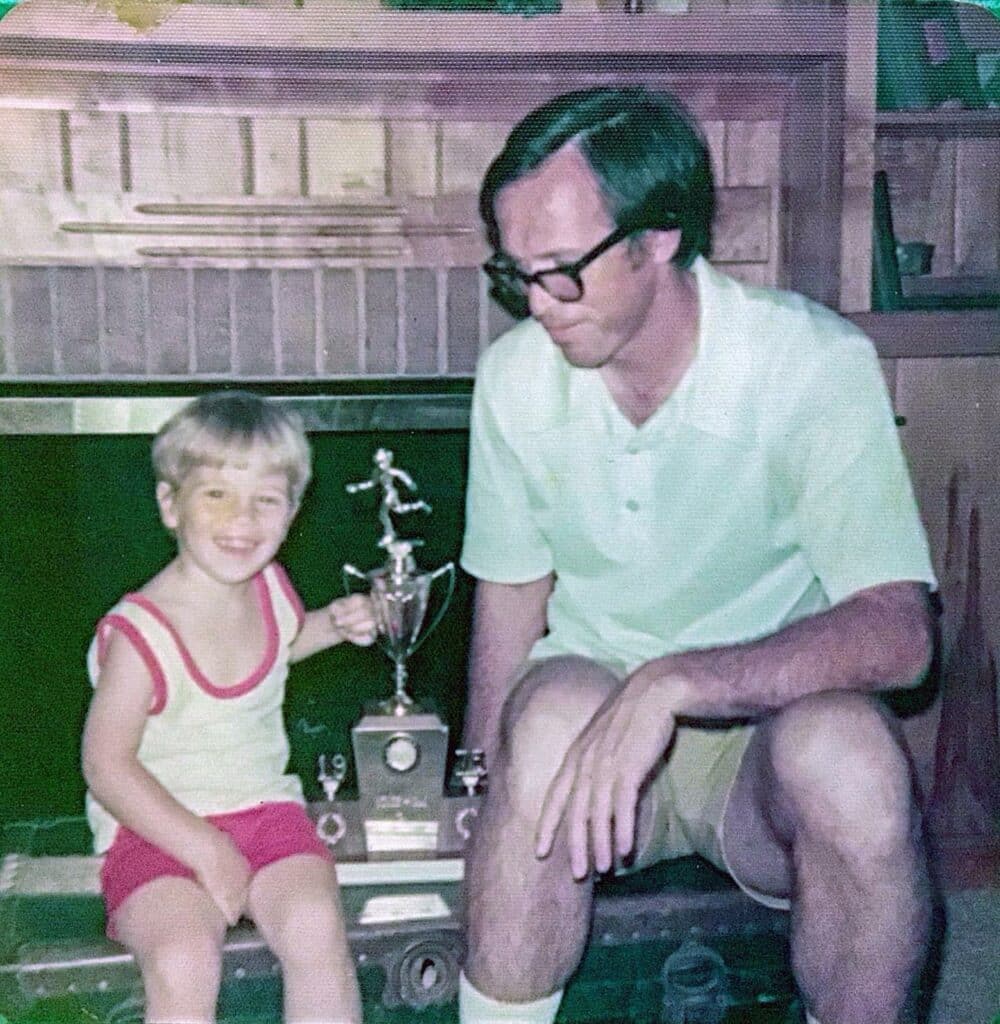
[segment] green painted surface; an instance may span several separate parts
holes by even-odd
[[[6,722],[0,753],[0,821],[81,813],[84,788],[79,769],[80,735],[90,693],[83,660],[95,623],[123,593],[141,585],[171,557],[171,540],[157,520],[146,436],[12,436],[3,438],[0,463],[5,499],[0,505],[0,691]],[[380,444],[395,450],[396,464],[408,470],[435,511],[429,517],[412,515],[405,528],[427,540],[417,557],[428,568],[458,557],[464,510],[466,434],[459,431],[430,433],[326,434],[313,436],[315,478],[281,555],[308,608],[342,594],[341,567],[346,560],[366,569],[382,562],[374,496],[348,497],[343,485],[369,476],[371,455]],[[390,661],[379,652],[342,646],[292,667],[285,715],[292,744],[292,767],[301,774],[311,798],[321,796],[313,777],[318,752],[349,749],[349,731],[365,701],[391,693]],[[418,697],[432,700],[456,734],[461,724],[471,583],[460,574],[453,603],[440,626],[411,661],[412,689]]]

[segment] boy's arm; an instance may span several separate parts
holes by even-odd
[[[120,823],[190,867],[231,924],[238,919],[245,903],[249,874],[247,864],[229,837],[179,803],[139,761],[138,752],[154,691],[149,671],[135,647],[117,632],[111,638],[85,723],[82,745],[82,771],[93,797]]]
[[[334,600],[328,606],[305,613],[302,627],[289,649],[289,660],[294,663],[325,649],[345,641],[361,646],[370,646],[379,634],[371,599],[365,595],[356,594]]]

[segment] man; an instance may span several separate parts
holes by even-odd
[[[926,670],[932,643],[926,590],[935,580],[876,357],[869,342],[844,320],[799,296],[741,285],[707,265],[713,193],[708,153],[698,132],[672,98],[638,89],[600,88],[562,96],[524,118],[486,174],[480,206],[495,254],[486,267],[500,300],[531,315],[490,347],[479,366],[473,404],[467,522],[462,564],[477,580],[465,743],[486,749],[491,785],[467,864],[468,956],[459,996],[463,1021],[550,1022],[585,946],[595,873],[698,852],[725,869],[757,900],[791,908],[791,961],[811,1019],[826,1024],[897,1024],[924,956],[930,890],[907,758],[876,692],[915,684]]]

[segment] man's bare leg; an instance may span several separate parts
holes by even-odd
[[[499,756],[490,768],[489,790],[466,863],[466,903],[468,916],[466,976],[479,991],[506,1003],[529,1002],[559,990],[580,961],[588,933],[592,903],[592,881],[574,881],[565,847],[558,839],[549,857],[540,861],[535,856],[535,830],[547,789],[568,747],[611,692],[621,683],[604,668],[582,658],[557,658],[538,665],[518,685],[505,707]]]
[[[873,700],[858,694],[827,692],[799,700],[761,725],[746,753],[725,817],[725,846],[731,870],[746,884],[767,893],[792,896],[791,941],[792,967],[810,1012],[823,1024],[896,1024],[901,1020],[926,954],[931,907],[931,889],[909,764],[888,714]]]

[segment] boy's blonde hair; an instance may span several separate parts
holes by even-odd
[[[227,390],[202,395],[173,415],[158,432],[153,442],[152,458],[157,480],[166,482],[176,491],[191,470],[202,465],[221,465],[230,459],[234,451],[242,452],[260,443],[271,450],[275,469],[288,475],[290,501],[297,507],[311,476],[311,452],[301,419],[297,413],[256,394],[239,390]]]

